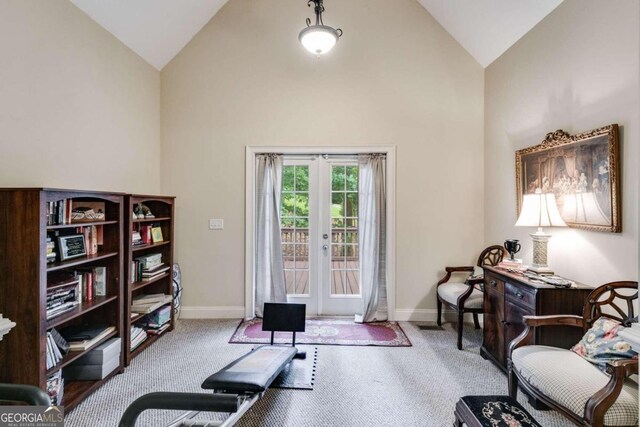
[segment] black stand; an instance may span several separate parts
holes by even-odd
[[[283,332],[292,332],[293,336],[292,341],[292,346],[295,347],[296,332],[305,332],[305,326],[306,305],[302,304],[272,303],[264,303],[262,330],[271,332],[270,339],[270,344],[274,346],[274,335],[276,331]],[[306,352],[298,350],[294,358],[299,359],[306,359]]]

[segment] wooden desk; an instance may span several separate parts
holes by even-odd
[[[525,328],[523,315],[543,315],[566,314],[581,315],[586,298],[593,288],[577,282],[575,288],[557,288],[551,285],[535,283],[523,276],[509,273],[503,270],[486,266],[484,270],[484,299],[483,342],[480,353],[486,359],[490,360],[503,370],[507,369],[508,346]],[[533,339],[536,344],[555,346],[568,349],[579,341],[583,334],[580,329],[563,326],[538,328]]]

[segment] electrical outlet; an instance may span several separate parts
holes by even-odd
[[[209,219],[209,229],[212,230],[219,230],[224,229],[224,220],[222,219]]]

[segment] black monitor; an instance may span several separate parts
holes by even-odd
[[[264,303],[263,310],[262,330],[276,332],[304,332],[305,328],[306,304],[282,303]]]

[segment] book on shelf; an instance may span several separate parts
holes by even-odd
[[[149,244],[153,243],[152,238],[152,226],[150,225],[141,225],[139,228],[139,232],[141,236],[142,240],[144,244]]]
[[[94,345],[116,330],[114,326],[99,325],[93,324],[87,325],[75,325],[67,327],[61,330],[60,334],[66,339],[69,344],[71,351],[82,351],[86,350]]]
[[[93,225],[91,226],[86,226],[76,227],[76,233],[84,235],[85,240],[85,244],[87,255],[94,255],[98,253],[103,243],[99,235],[103,233],[102,226],[97,226]]]
[[[144,245],[141,235],[139,231],[133,231],[132,234],[132,246],[137,247],[135,246],[140,246]]]
[[[98,266],[89,268],[79,269],[73,271],[79,282],[80,292],[82,301],[92,301],[98,296],[106,296],[106,288],[107,272],[105,266]]]
[[[51,404],[54,406],[58,406],[62,404],[63,397],[64,391],[64,380],[62,376],[62,370],[59,370],[47,377],[46,390],[51,400]]]
[[[170,323],[165,323],[165,324],[157,328],[149,328],[145,331],[147,331],[147,334],[156,335],[160,335],[166,330],[170,327]]]
[[[170,268],[170,266],[162,264],[156,268],[152,270],[143,270],[142,272],[142,276],[141,280],[143,281],[147,281],[152,280],[166,273]]]
[[[46,369],[50,369],[57,365],[62,359],[63,355],[55,341],[51,333],[52,332],[47,332],[46,339]]]
[[[161,264],[162,262],[162,253],[152,253],[154,254],[149,254],[141,257],[137,257],[136,260],[140,261],[142,268],[148,270]]]
[[[46,318],[49,320],[73,309],[80,304],[81,298],[80,283],[76,280],[67,284],[59,285],[52,289],[47,289],[46,304]]]
[[[132,325],[131,328],[130,349],[133,350],[137,347],[143,342],[147,339],[147,333],[144,329],[137,326]]]
[[[157,270],[163,267],[162,258],[162,253],[155,253],[133,259],[131,265],[131,277],[130,279],[132,283],[143,281],[143,278],[155,277]]]
[[[132,302],[131,309],[132,312],[143,314],[150,313],[163,306],[164,305],[172,302],[173,298],[171,295],[159,294],[153,294],[149,295],[141,295],[134,297]]]
[[[145,329],[148,334],[159,335],[170,327],[171,315],[171,305],[165,305],[143,317],[136,325]]]
[[[162,229],[160,226],[152,226],[151,231],[152,242],[154,243],[158,243],[163,242],[163,238]]]

